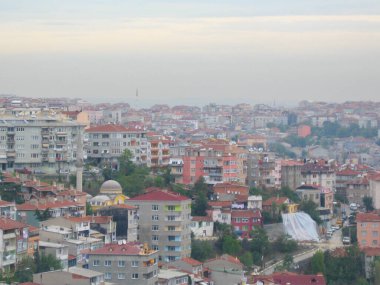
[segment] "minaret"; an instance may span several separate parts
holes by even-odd
[[[76,190],[80,192],[82,192],[82,186],[83,166],[83,147],[82,130],[82,126],[79,126],[78,128],[77,143],[76,162]]]

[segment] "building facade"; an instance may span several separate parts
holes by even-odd
[[[16,115],[12,117],[5,116],[0,123],[0,165],[2,170],[12,171],[16,169],[20,169],[27,168],[31,170],[36,170],[48,173],[55,173],[63,171],[69,171],[74,172],[76,169],[75,164],[77,160],[76,156],[78,147],[83,148],[82,142],[78,142],[78,137],[83,130],[85,126],[73,121],[63,120],[62,118],[53,116],[38,116],[34,115],[21,117]]]
[[[158,252],[154,250],[149,249],[148,246],[138,243],[124,243],[120,241],[119,243],[106,245],[102,248],[92,251],[88,253],[88,269],[104,273],[104,280],[111,283],[118,284],[145,285],[155,285],[157,281],[158,269]]]
[[[185,257],[189,257],[191,252],[191,232],[190,228],[191,220],[191,199],[165,190],[160,191],[158,190],[137,196],[126,201],[127,205],[138,207],[139,219],[139,229],[138,233],[140,242],[147,242],[152,249],[159,250],[159,258],[164,262],[174,261]]]

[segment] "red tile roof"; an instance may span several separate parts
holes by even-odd
[[[365,254],[367,256],[380,256],[380,248],[368,247],[362,247],[361,249]]]
[[[148,193],[137,196],[130,199],[127,201],[183,201],[190,200],[190,198],[181,195],[173,192],[165,191],[153,191]]]
[[[142,132],[142,130],[137,129],[127,128],[121,125],[109,124],[107,125],[102,125],[91,127],[90,128],[86,130],[86,132],[93,133],[105,133],[124,132]]]
[[[362,173],[351,169],[345,169],[337,172],[336,171],[336,176],[356,176]]]
[[[279,272],[275,273],[271,274],[273,275],[259,276],[253,276],[253,278],[255,282],[261,280],[264,276],[264,279],[272,278],[276,283],[275,284],[281,285],[285,285],[289,284],[294,285],[301,285],[310,284],[321,285],[325,285],[327,284],[325,279],[323,275],[319,274],[315,275],[306,275],[287,272]]]
[[[277,205],[281,205],[286,203],[289,202],[289,198],[285,197],[272,197],[262,202],[262,205],[265,206],[272,206],[273,202],[274,203]]]
[[[194,216],[190,219],[193,221],[198,221],[196,222],[201,221],[210,222],[214,221],[212,219],[212,217],[208,216]]]
[[[356,221],[359,222],[380,222],[380,215],[375,213],[363,213],[359,212],[356,217]]]
[[[15,204],[14,202],[10,202],[2,200],[0,200],[0,207],[8,206],[12,205],[16,205]]]
[[[105,224],[110,222],[111,220],[112,222],[112,216],[92,216],[91,219],[90,223]]]
[[[203,264],[199,261],[192,258],[184,257],[186,258],[182,258],[181,261],[182,261],[189,264],[193,266],[198,266]]]
[[[20,222],[10,219],[4,217],[0,217],[0,229],[2,230],[17,229],[21,228],[28,227],[28,225],[21,222]]]
[[[259,210],[255,210],[251,209],[253,210],[232,210],[231,213],[231,217],[234,218],[238,217],[251,218],[261,218],[262,216],[260,211]]]
[[[45,210],[49,208],[52,209],[62,208],[84,206],[75,202],[67,201],[58,201],[56,202],[38,203],[38,205],[33,204],[29,202],[28,202],[21,204],[16,205],[17,210],[20,211],[34,211],[38,209],[39,210]]]
[[[231,208],[232,202],[230,201],[209,201],[208,204],[210,207],[218,207]]]
[[[237,257],[233,257],[233,256],[227,254],[223,254],[222,256],[211,259],[205,261],[205,263],[208,263],[214,261],[221,260],[228,261],[228,262],[236,264],[243,267],[243,265]]]

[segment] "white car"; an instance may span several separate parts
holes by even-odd
[[[345,244],[350,244],[350,237],[343,237],[342,241],[344,245]]]
[[[340,227],[338,226],[331,226],[331,229],[335,231],[340,229]]]

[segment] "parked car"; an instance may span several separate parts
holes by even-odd
[[[344,245],[349,245],[350,243],[350,237],[346,236],[347,237],[343,237],[342,241]]]
[[[335,231],[340,229],[341,228],[337,225],[335,226],[331,226],[331,229]]]
[[[67,169],[60,169],[59,172],[61,174],[68,174],[71,172]]]

